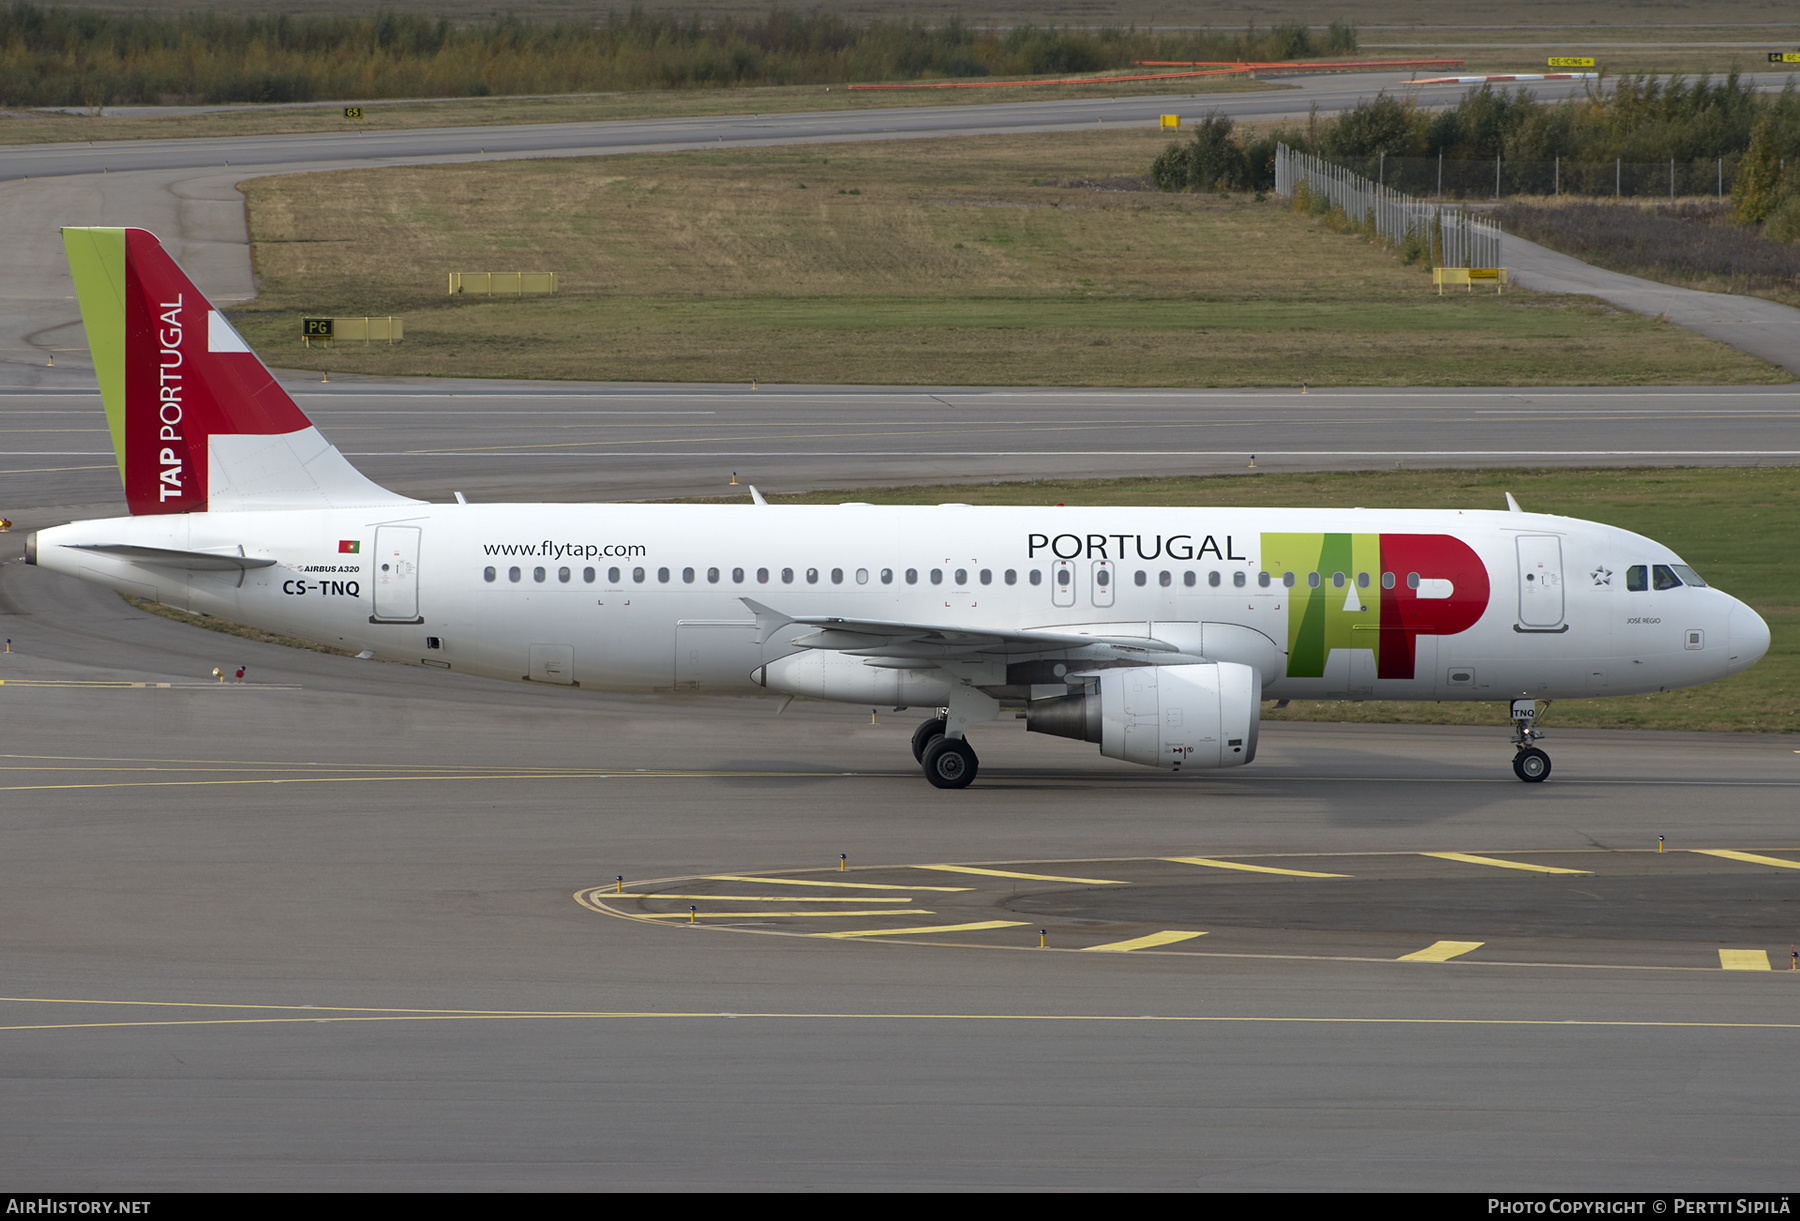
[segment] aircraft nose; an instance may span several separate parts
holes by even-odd
[[[1728,619],[1728,671],[1734,674],[1748,668],[1765,655],[1771,643],[1770,629],[1762,617],[1744,603],[1735,600]]]

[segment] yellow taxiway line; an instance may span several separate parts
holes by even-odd
[[[975,875],[1038,881],[1059,882],[1093,885],[1129,885],[1130,883],[1109,880],[1019,872],[969,866],[942,864],[911,865],[911,868]]]
[[[1395,961],[1410,962],[1443,962],[1480,948],[1485,942],[1455,941],[1440,940],[1420,950],[1402,956]]]
[[[1516,862],[1489,857],[1456,852],[1428,852],[1421,855],[1440,859],[1493,867],[1550,874],[1578,875],[1591,876],[1591,871],[1547,866]]]
[[[1163,859],[1171,862],[1231,870],[1298,877],[1321,878],[1345,878],[1353,875],[1298,870],[1256,865],[1210,858],[1196,857],[1168,857]]]
[[[1800,869],[1800,862],[1739,851],[1716,849],[1690,849],[1695,853],[1754,864],[1792,869]]]
[[[1082,948],[1084,952],[1126,952],[1182,942],[1207,935],[1202,931],[1187,931],[1165,930],[1160,932],[1131,939]]]
[[[1025,922],[1013,921],[985,921],[950,925],[914,927],[891,929],[873,929],[809,934],[815,937],[842,939],[869,937],[915,935],[972,931],[1022,926]],[[920,911],[886,913],[831,913],[835,915],[856,914],[906,914],[921,915],[934,913]]]

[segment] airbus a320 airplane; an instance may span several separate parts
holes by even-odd
[[[964,788],[978,773],[969,728],[1022,708],[1028,730],[1097,743],[1103,756],[1179,771],[1241,766],[1254,760],[1263,699],[1510,700],[1517,776],[1541,782],[1551,770],[1534,725],[1539,700],[1625,695],[1695,685],[1745,670],[1767,652],[1771,634],[1754,610],[1707,584],[1664,545],[1618,528],[1555,516],[1510,512],[1194,508],[880,507],[698,506],[431,504],[386,491],[363,476],[324,438],[147,231],[91,227],[63,231],[131,515],[40,530],[26,541],[29,562],[161,603],[416,665],[610,691],[768,692],[851,703],[936,708],[912,739],[927,780],[941,788]]]

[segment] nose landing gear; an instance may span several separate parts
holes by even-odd
[[[1513,743],[1516,749],[1513,765],[1514,773],[1520,780],[1531,783],[1540,783],[1550,775],[1552,764],[1548,754],[1533,744],[1542,736],[1535,726],[1540,715],[1536,700],[1520,699],[1511,702],[1511,718],[1514,728]],[[1543,707],[1546,712],[1551,701],[1546,700]]]

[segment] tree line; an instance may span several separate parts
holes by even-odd
[[[1266,189],[1272,186],[1276,143],[1361,168],[1384,158],[1395,164],[1417,159],[1475,162],[1690,164],[1722,161],[1731,178],[1734,216],[1741,223],[1762,222],[1789,208],[1800,221],[1800,94],[1792,79],[1779,94],[1762,93],[1734,72],[1721,79],[1629,75],[1580,96],[1546,103],[1527,90],[1484,87],[1466,92],[1453,107],[1426,111],[1412,98],[1381,94],[1330,120],[1314,115],[1308,122],[1245,138],[1228,117],[1216,112],[1199,121],[1193,139],[1169,145],[1152,166],[1152,180],[1162,190]]]
[[[1227,32],[1037,26],[977,29],[957,19],[935,26],[914,20],[850,21],[832,12],[773,9],[758,19],[673,17],[631,8],[592,22],[534,22],[510,16],[466,24],[382,11],[366,17],[192,13],[176,15],[106,13],[17,1],[0,9],[0,105],[35,106],[304,101],[351,98],[450,97],[1103,72],[1128,68],[1136,60],[1278,61],[1355,51],[1355,30],[1339,24],[1317,37],[1303,23]]]

